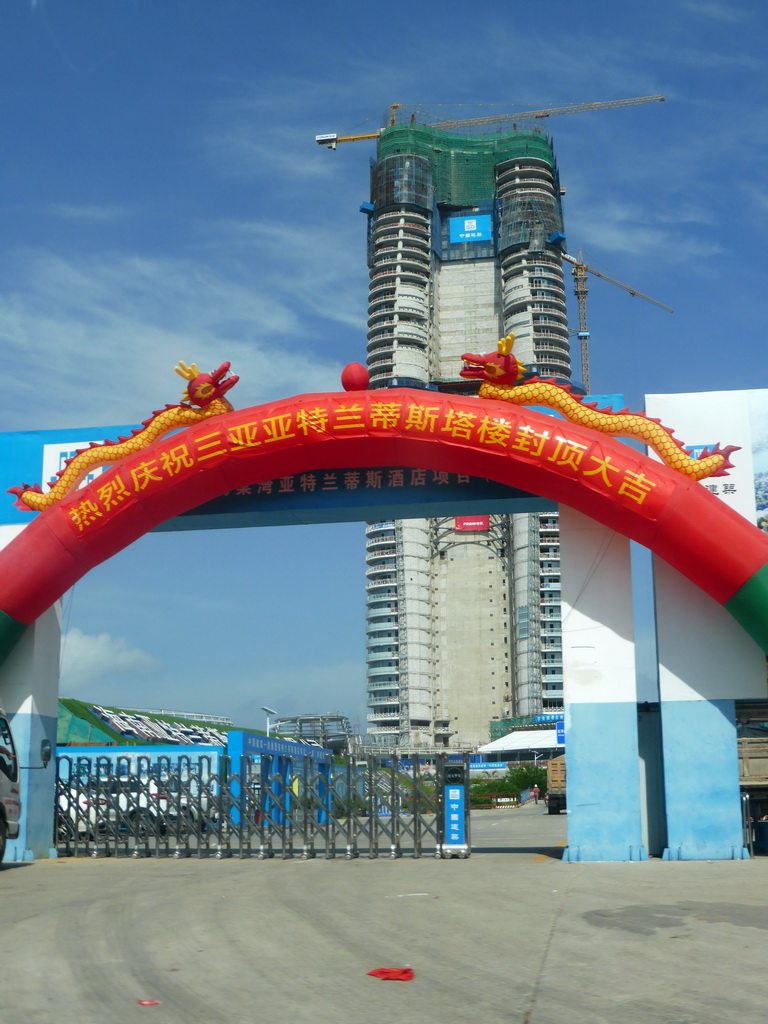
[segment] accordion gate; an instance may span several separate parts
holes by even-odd
[[[55,844],[60,856],[258,858],[354,858],[443,856],[445,810],[442,778],[448,756],[441,754],[432,770],[421,768],[417,762],[404,766],[396,756],[383,768],[374,759],[321,761],[310,758],[243,757],[236,765],[228,758],[143,757],[59,757],[56,799]]]

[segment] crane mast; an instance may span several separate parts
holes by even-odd
[[[572,271],[574,278],[574,290],[577,301],[579,323],[578,336],[582,377],[582,383],[587,394],[591,391],[589,364],[589,336],[586,307],[586,299],[588,292],[585,266],[581,260],[581,250],[579,250],[579,258]]]
[[[560,254],[562,259],[573,265],[574,290],[577,301],[579,322],[578,336],[580,347],[582,382],[588,394],[590,390],[589,351],[589,333],[587,323],[586,299],[588,292],[586,281],[587,272],[624,290],[634,297],[640,298],[672,313],[673,309],[620,281],[592,268],[583,262],[581,249],[577,258],[563,252]]]

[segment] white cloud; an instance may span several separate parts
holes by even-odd
[[[65,219],[82,220],[98,222],[112,222],[128,216],[130,212],[128,208],[116,205],[79,205],[67,203],[56,203],[49,208],[54,215]]]
[[[158,668],[158,664],[154,658],[138,648],[131,647],[124,638],[107,634],[89,635],[74,627],[62,637],[62,645],[60,689],[64,695],[75,697],[84,696],[97,684],[133,676],[145,676]]]
[[[179,359],[210,369],[229,359],[241,382],[230,398],[240,408],[303,391],[338,390],[342,360],[333,342],[341,328],[357,328],[364,346],[364,266],[353,268],[348,246],[322,248],[324,233],[319,226],[302,233],[264,223],[250,229],[264,245],[227,245],[224,235],[209,240],[204,255],[149,257],[116,252],[69,258],[43,251],[16,252],[7,259],[9,281],[14,274],[18,285],[0,296],[0,340],[4,348],[6,396],[0,423],[5,431],[137,422],[165,404],[179,402],[183,386],[172,370]],[[346,286],[345,275],[356,272],[362,281],[357,292]]]
[[[311,187],[314,191],[323,183],[327,184],[335,179],[338,169],[328,157],[326,151],[318,146],[311,135],[295,128],[271,124],[260,128],[253,120],[244,118],[215,124],[206,131],[202,142],[218,172],[221,176],[246,177],[252,181],[255,175],[265,172],[278,177],[283,185],[288,181],[295,187]]]
[[[752,185],[743,185],[742,190],[750,203],[756,207],[761,214],[768,214],[768,192],[758,184]]]
[[[677,217],[670,205],[653,207],[644,212],[639,205],[607,200],[581,203],[576,214],[568,217],[567,230],[573,237],[598,250],[644,256],[655,266],[689,260],[694,252],[698,258],[726,253],[726,249],[710,236],[702,238],[695,231],[695,225],[710,225],[706,211],[690,204],[683,204]],[[591,257],[585,253],[585,262],[592,262]]]
[[[748,12],[731,4],[718,3],[714,0],[685,0],[684,8],[694,15],[722,22],[743,22],[748,16]]]
[[[366,268],[363,258],[363,224],[356,233],[348,221],[322,220],[315,223],[297,223],[263,220],[222,222],[217,227],[217,248],[231,251],[234,245],[253,254],[269,254],[261,287],[269,283],[271,296],[282,295],[298,308],[305,307],[317,318],[334,321],[358,329],[363,337],[366,330],[364,300],[367,282]]]
[[[352,127],[338,121],[339,117],[348,117],[350,94],[336,81],[321,82],[296,75],[284,76],[272,74],[267,87],[232,83],[230,96],[210,102],[205,112],[205,122],[199,130],[198,147],[209,169],[221,177],[247,177],[250,181],[265,180],[271,189],[294,189],[294,202],[306,203],[307,189],[312,195],[330,187],[340,187],[340,166],[338,157],[316,144],[316,134],[337,131],[339,135],[373,133],[380,127],[383,110],[379,114],[372,108],[363,122]],[[372,81],[370,69],[361,66],[354,103],[379,94],[382,84],[380,80]],[[279,95],[279,108],[274,102]]]

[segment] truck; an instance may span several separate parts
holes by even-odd
[[[0,708],[0,865],[3,861],[6,849],[7,839],[14,839],[18,837],[20,828],[21,806],[20,777],[18,759],[9,721],[7,716]]]
[[[739,779],[742,795],[749,795],[749,804],[750,816],[756,820],[768,815],[768,736],[740,736],[738,740]]]
[[[768,817],[768,735],[763,736],[741,736],[738,740],[739,783],[742,795],[748,795],[750,799],[750,814],[753,819]],[[564,754],[547,762],[547,795],[548,813],[557,814],[566,809],[566,763]]]
[[[566,768],[565,755],[564,754],[547,761],[547,802],[548,814],[557,814],[566,809]]]

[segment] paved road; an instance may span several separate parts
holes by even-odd
[[[5,1024],[345,1024],[717,1024],[764,1022],[768,1007],[768,857],[750,862],[607,864],[566,864],[560,861],[566,818],[547,815],[543,806],[473,814],[473,855],[467,860],[240,860],[62,860],[6,868],[0,874],[0,1021]],[[407,965],[416,973],[410,982],[381,981],[366,975],[369,969]],[[159,1001],[159,1005],[140,1006],[140,999]]]

